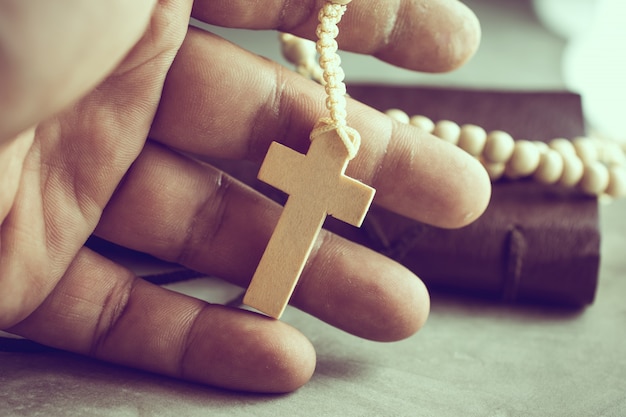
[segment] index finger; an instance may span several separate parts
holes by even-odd
[[[355,0],[350,3],[342,21],[338,42],[342,49],[375,56],[387,62],[410,69],[431,72],[449,71],[460,66],[474,54],[480,41],[480,26],[475,14],[461,2],[457,0]],[[193,16],[208,23],[220,26],[253,29],[275,29],[314,39],[318,12],[324,1],[316,0],[291,1],[285,0],[271,0],[256,2],[241,0],[223,0],[211,1],[203,0],[194,2]]]

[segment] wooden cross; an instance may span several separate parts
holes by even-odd
[[[285,192],[289,195],[280,218],[244,297],[244,303],[274,318],[280,318],[291,296],[327,214],[358,227],[362,223],[375,194],[374,189],[344,174],[349,160],[347,151],[335,130],[323,134],[313,140],[306,156],[276,142],[272,143],[258,174],[259,179]]]

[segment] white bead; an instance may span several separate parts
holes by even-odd
[[[459,147],[468,153],[473,156],[477,156],[481,154],[486,144],[487,134],[483,128],[475,125],[468,124],[461,126],[461,129],[458,144]]]
[[[486,139],[486,143],[483,152],[484,159],[489,162],[505,162],[510,158],[513,153],[515,143],[511,135],[505,132],[496,130],[489,133]]]
[[[577,154],[584,164],[591,164],[598,160],[598,150],[593,140],[586,138],[581,137],[573,140],[573,145],[575,149]]]
[[[385,112],[386,115],[399,122],[403,123],[408,124],[410,120],[409,116],[403,111],[399,109],[390,109]]]
[[[284,33],[280,35],[282,41],[281,44],[281,51],[286,60],[296,65],[303,65],[310,61],[315,61],[316,55],[316,47],[315,42]]]
[[[604,163],[608,166],[621,165],[626,165],[626,156],[619,143],[615,141],[610,140],[606,140],[596,139],[595,141],[598,152],[598,160]]]
[[[495,181],[501,178],[505,172],[506,164],[501,162],[494,163],[488,162],[483,162],[483,165],[488,174],[491,181]]]
[[[424,116],[420,115],[415,115],[410,118],[410,124],[423,130],[429,133],[432,133],[435,127],[435,123],[430,119]]]
[[[609,168],[609,183],[607,187],[605,193],[612,197],[617,198],[626,197],[626,167],[613,166]]]
[[[584,171],[580,184],[582,191],[591,195],[600,195],[604,193],[609,184],[609,172],[605,165],[598,161],[595,161],[589,164],[585,164]]]
[[[505,172],[506,176],[513,179],[527,176],[533,173],[538,167],[540,160],[540,152],[538,147],[532,142],[525,140],[519,140],[515,142],[513,154],[507,164]]]
[[[547,143],[540,141],[536,140],[531,142],[534,144],[542,154],[548,151],[549,147]]]
[[[549,147],[559,152],[562,156],[571,155],[576,156],[576,151],[571,141],[567,139],[563,138],[555,138],[549,142]]]
[[[451,121],[447,120],[442,120],[437,122],[434,129],[432,133],[443,140],[451,143],[457,145],[459,138],[461,129],[459,125]]]
[[[542,153],[538,167],[533,176],[536,181],[548,184],[552,184],[557,182],[561,177],[563,173],[563,167],[564,165],[563,158],[560,153],[553,149],[549,149]]]
[[[574,186],[579,183],[582,177],[584,170],[584,166],[582,162],[577,155],[573,154],[562,154],[563,162],[563,173],[559,182],[562,186],[570,187]]]

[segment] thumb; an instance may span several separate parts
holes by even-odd
[[[156,0],[143,0],[129,2],[125,0],[95,0],[87,2],[79,0],[63,0],[51,2],[47,0],[0,0],[0,144],[14,138],[21,132],[72,103],[93,88],[112,71],[139,39],[147,27]]]

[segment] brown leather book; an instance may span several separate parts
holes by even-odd
[[[575,190],[543,185],[527,180],[494,183],[492,199],[486,213],[473,224],[458,230],[446,230],[422,224],[379,208],[373,209],[368,216],[364,231],[357,233],[365,244],[401,262],[420,276],[431,289],[478,295],[506,301],[538,302],[579,307],[594,301],[598,278],[600,242],[597,200]],[[446,119],[462,124],[469,123],[480,125],[487,130],[505,130],[515,138],[546,141],[558,137],[572,138],[585,134],[580,95],[563,92],[492,92],[465,90],[357,85],[350,85],[347,92],[353,97],[382,111],[397,107],[411,115],[422,114],[435,121]]]

